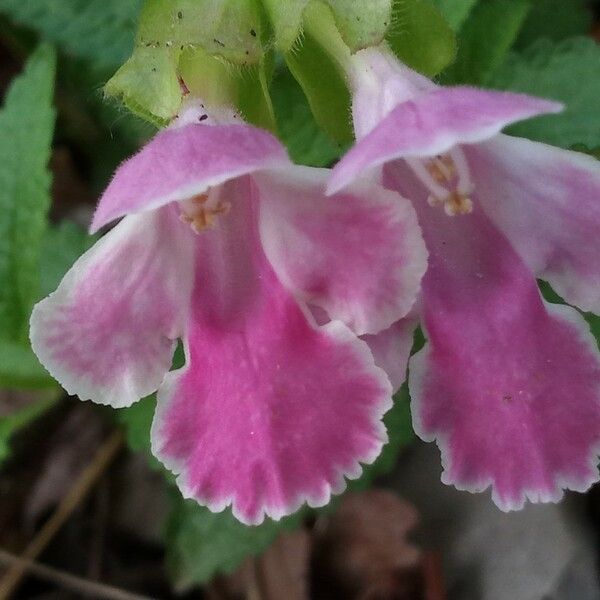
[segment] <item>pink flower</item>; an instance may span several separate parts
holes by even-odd
[[[504,510],[521,508],[526,501],[559,501],[564,489],[583,491],[598,479],[597,458],[600,447],[600,363],[597,346],[581,315],[574,308],[544,303],[534,278],[546,279],[563,298],[587,311],[600,312],[600,164],[590,157],[498,133],[510,122],[561,109],[554,103],[520,95],[480,90],[466,87],[441,88],[402,65],[383,50],[370,49],[358,53],[352,61],[353,113],[358,141],[333,171],[328,190],[335,193],[367,171],[383,178],[386,186],[413,200],[430,254],[417,312],[369,341],[382,364],[397,384],[402,381],[413,330],[419,318],[429,343],[409,361],[409,381],[416,432],[426,441],[436,440],[441,450],[444,482],[469,491],[482,491],[491,485],[493,501]]]
[[[158,389],[158,406],[152,430],[153,452],[177,475],[181,491],[217,512],[232,504],[234,514],[245,523],[259,523],[265,514],[277,518],[296,510],[303,501],[320,506],[345,487],[344,477],[358,477],[361,463],[374,461],[387,437],[381,419],[391,402],[391,386],[383,371],[376,366],[367,344],[356,336],[385,329],[410,309],[426,266],[426,252],[411,204],[384,188],[360,184],[329,199],[323,195],[328,170],[294,166],[274,136],[228,117],[219,123],[191,108],[179,120],[179,126],[161,132],[135,156],[121,166],[100,201],[91,227],[94,231],[117,218],[127,216],[74,265],[55,292],[36,306],[31,319],[31,341],[40,360],[71,394],[115,407],[125,407]],[[182,369],[168,373],[177,339],[182,338],[187,362]],[[320,327],[312,317],[309,305],[326,311],[331,321]]]

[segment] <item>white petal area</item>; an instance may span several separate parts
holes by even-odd
[[[186,318],[193,281],[193,235],[190,229],[179,222],[175,209],[168,207],[156,211],[127,217],[83,255],[65,276],[56,291],[36,305],[32,313],[30,335],[33,349],[44,366],[61,384],[69,394],[116,408],[129,406],[158,388],[170,367],[174,348]]]
[[[584,310],[600,314],[600,161],[581,153],[568,151],[520,138],[500,135],[486,143],[466,149],[474,180],[476,201],[480,202],[487,214],[509,239],[523,259],[538,277],[547,280],[564,299]]]
[[[362,181],[335,195],[327,197],[324,190],[329,170],[294,166],[289,168],[266,171],[254,177],[259,189],[260,207],[260,233],[265,253],[282,283],[304,302],[324,309],[331,319],[342,321],[358,334],[378,333],[406,315],[414,304],[427,263],[427,252],[412,204],[398,194],[374,183]]]

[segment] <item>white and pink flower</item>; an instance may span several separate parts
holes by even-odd
[[[440,88],[400,63],[385,48],[360,50],[351,60],[349,73],[353,94],[353,116],[358,141],[334,169],[327,188],[335,194],[360,177],[382,179],[386,186],[413,201],[430,255],[419,302],[411,314],[384,333],[369,339],[375,354],[398,386],[403,379],[414,327],[420,319],[429,343],[408,364],[415,430],[426,441],[436,440],[442,452],[443,481],[464,490],[481,491],[491,486],[493,499],[502,509],[517,509],[529,501],[557,501],[565,489],[584,491],[598,479],[597,459],[600,448],[600,359],[596,343],[577,309],[545,303],[538,290],[536,276],[549,282],[564,299],[586,311],[600,312],[600,163],[590,157],[499,133],[503,127],[518,120],[561,109],[559,104],[525,96],[464,87]]]
[[[381,418],[391,404],[392,387],[384,372],[376,366],[368,345],[357,336],[381,332],[410,311],[426,266],[426,251],[411,203],[380,186],[358,184],[328,199],[323,192],[329,171],[292,165],[277,138],[230,116],[218,121],[205,117],[192,105],[175,126],[163,131],[120,167],[101,199],[92,223],[92,231],[120,217],[125,217],[72,267],[55,292],[35,306],[31,321],[31,343],[40,360],[71,394],[115,407],[126,407],[158,389],[158,403],[152,433],[153,452],[176,474],[183,493],[218,511],[231,504],[235,515],[245,523],[259,523],[266,514],[276,519],[297,509],[302,502],[320,506],[345,487],[344,477],[358,477],[361,464],[375,460],[387,438]],[[177,339],[184,341],[185,367],[169,372]],[[325,311],[329,320],[324,326],[316,323],[311,309]]]

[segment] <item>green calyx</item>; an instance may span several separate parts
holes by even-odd
[[[106,94],[120,99],[131,111],[158,126],[166,125],[178,112],[187,88],[195,93],[201,93],[217,101],[235,106],[243,112],[245,104],[249,114],[243,115],[249,120],[258,119],[258,124],[272,129],[274,123],[270,100],[266,95],[266,71],[270,60],[263,47],[263,15],[258,0],[147,0],[141,15],[133,54],[104,87]],[[251,82],[257,84],[258,91],[248,91]]]
[[[187,91],[212,106],[227,105],[237,109],[248,122],[272,130],[276,128],[269,88],[274,68],[273,50],[280,50],[289,69],[302,88],[319,125],[340,148],[346,147],[353,139],[350,118],[350,98],[346,78],[352,55],[362,49],[386,42],[405,64],[427,75],[436,75],[455,58],[454,33],[430,0],[242,0],[146,0],[140,19],[133,54],[105,86],[106,93],[121,100],[131,111],[159,127],[167,124],[178,114]]]

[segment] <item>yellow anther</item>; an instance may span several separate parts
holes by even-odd
[[[217,216],[227,214],[231,207],[230,203],[218,200],[210,206],[207,205],[209,198],[209,194],[199,194],[189,199],[187,206],[180,215],[180,220],[185,223],[190,225],[196,233],[200,233],[205,230],[213,228],[217,220]]]
[[[473,201],[468,197],[455,191],[447,196],[444,201],[444,209],[447,215],[452,216],[468,214],[472,212],[473,208]]]
[[[441,155],[426,162],[426,169],[435,181],[440,184],[450,184],[457,173],[456,165],[451,157],[447,155]]]

